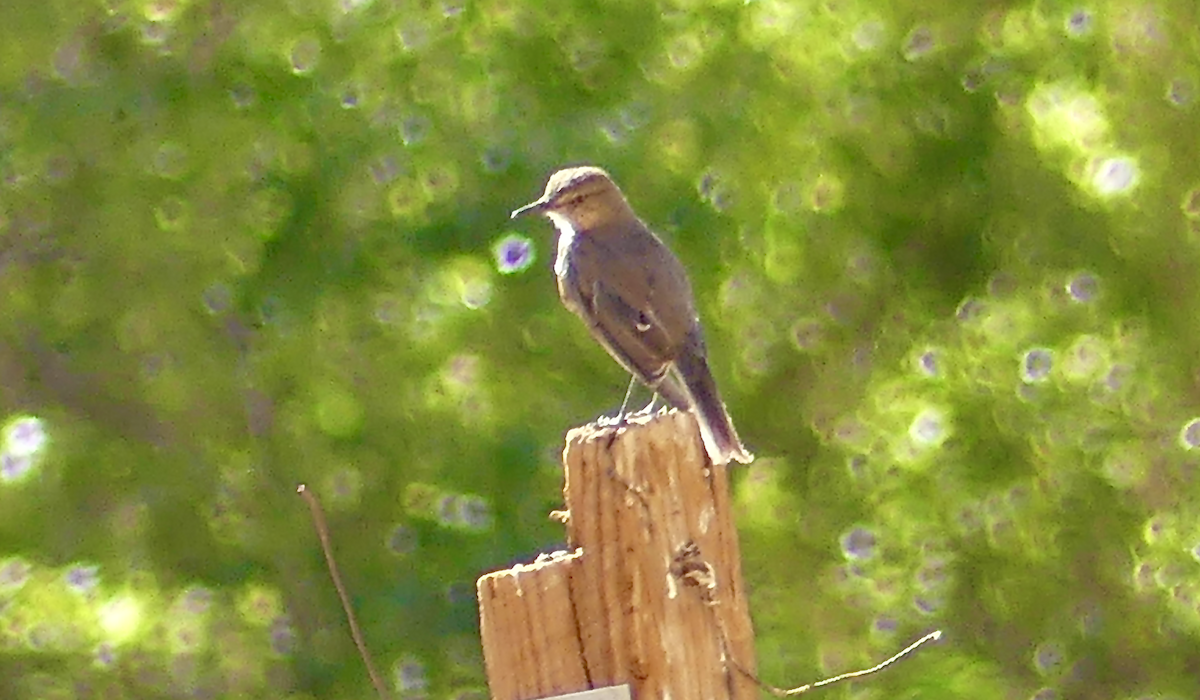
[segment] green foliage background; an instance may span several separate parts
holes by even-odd
[[[947,640],[872,681],[819,691],[832,697],[1033,698],[1195,697],[1200,691],[1200,492],[1197,485],[1200,228],[1200,19],[1193,1],[995,2],[484,0],[98,1],[37,3],[0,3],[0,409],[6,428],[0,488],[0,697],[371,697],[296,485],[304,481],[324,500],[342,568],[376,658],[404,697],[467,698],[486,694],[473,596],[475,578],[561,544],[562,532],[545,514],[560,504],[558,456],[564,431],[616,406],[626,378],[558,302],[552,281],[553,233],[544,221],[509,223],[506,212],[534,198],[557,166],[601,164],[691,269],[716,371],[741,434],[759,460],[734,477],[763,676],[792,685],[869,664],[936,626]],[[509,235],[533,244],[533,265],[502,275],[496,248]]]

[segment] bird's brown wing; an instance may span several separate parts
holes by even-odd
[[[653,292],[642,260],[616,257],[595,239],[581,238],[575,244],[559,282],[560,294],[565,305],[582,319],[592,334],[617,362],[646,385],[656,389],[668,371],[681,339],[656,313]],[[674,404],[672,397],[665,397]]]

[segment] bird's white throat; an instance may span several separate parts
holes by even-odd
[[[557,276],[561,277],[566,274],[567,255],[576,233],[571,221],[560,213],[553,211],[547,211],[546,214],[558,231],[558,247],[554,270]]]

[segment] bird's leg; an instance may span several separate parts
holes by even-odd
[[[660,392],[657,387],[652,387],[653,393],[650,401],[642,408],[636,411],[626,414],[625,409],[636,381],[636,376],[631,382],[630,386],[622,406],[622,410],[618,421],[623,424],[626,418],[653,415],[659,408],[659,400],[664,397]]]
[[[605,425],[618,428],[625,426],[627,417],[626,410],[637,380],[636,376],[630,378],[631,379],[621,406],[618,412],[614,418],[599,421],[601,425]]]
[[[621,426],[625,424],[627,416],[626,410],[637,380],[636,376],[632,376],[624,398],[615,421],[616,425]]]
[[[647,405],[630,415],[635,416],[652,415],[658,408],[659,400],[661,397],[659,393],[655,391]]]

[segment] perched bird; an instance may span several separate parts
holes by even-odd
[[[696,413],[706,451],[712,464],[749,463],[754,457],[742,445],[720,396],[706,358],[706,349],[689,279],[679,260],[637,216],[606,172],[593,166],[561,169],[550,177],[541,198],[512,212],[512,218],[529,213],[544,213],[559,231],[557,259],[554,268],[563,305],[582,319],[593,336],[619,364],[674,407]]]

